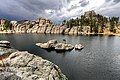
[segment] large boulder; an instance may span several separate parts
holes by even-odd
[[[76,50],[80,50],[84,48],[84,46],[80,44],[76,44],[75,47]]]
[[[58,51],[68,51],[74,49],[74,48],[75,47],[70,44],[58,43],[57,43],[55,47],[55,50]]]
[[[49,49],[54,48],[57,43],[57,40],[50,40],[46,43],[36,43],[36,45],[40,47],[45,49]]]
[[[8,41],[0,41],[0,47],[10,47],[10,42]]]
[[[58,43],[57,40],[50,40],[46,43],[36,43],[36,45],[44,49],[46,49],[50,50],[51,48],[51,50],[62,51],[69,51],[74,49],[74,46],[70,44],[62,43]]]
[[[36,45],[42,48],[47,49],[51,48],[50,44],[48,43],[36,43]]]
[[[57,40],[53,39],[54,40],[50,40],[46,43],[52,44],[56,44],[57,42]]]
[[[0,80],[67,80],[66,76],[62,74],[62,73],[58,66],[51,62],[47,60],[43,59],[42,58],[37,56],[33,54],[31,54],[26,51],[20,52],[22,51],[15,50],[11,52],[8,50],[11,48],[8,48],[0,47],[1,49],[0,51],[4,51],[7,50],[10,52],[5,54],[9,54],[7,55],[1,54],[0,57],[1,57],[0,62]]]

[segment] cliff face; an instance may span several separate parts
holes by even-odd
[[[11,27],[7,29],[5,28],[6,26],[5,27],[6,23],[5,24],[6,20],[1,19],[0,24],[0,32],[3,33],[1,32],[6,33],[38,33],[53,34],[80,34],[84,33],[79,30],[80,28],[80,26],[76,26],[77,28],[77,29],[73,27],[74,28],[68,28],[64,25],[65,26],[59,25],[58,26],[56,25],[51,21],[46,19],[40,18],[39,18],[35,21],[30,21],[26,20],[20,21],[16,22],[18,21],[10,21],[11,26],[8,27]],[[89,26],[84,26],[86,30],[85,31],[83,30],[85,33],[88,32],[89,32]]]
[[[0,69],[0,80],[67,80],[67,78],[62,73],[58,66],[51,62],[47,60],[43,59],[42,58],[37,56],[33,54],[31,54],[25,51],[26,52],[23,52],[13,49],[9,47],[8,48],[6,44],[5,44],[0,42]],[[5,47],[1,46],[2,45],[5,45],[3,46]]]
[[[90,11],[85,12],[84,16],[87,18],[90,18],[90,16],[95,17],[97,15],[94,10]]]

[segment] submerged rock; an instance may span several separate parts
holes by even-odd
[[[14,49],[13,50],[15,51],[8,51],[13,49],[9,48],[0,47],[0,51],[7,51],[9,52],[5,54],[9,54],[7,55],[1,54],[0,57],[1,57],[0,62],[0,80],[67,80],[66,76],[62,74],[62,73],[58,66],[51,62],[47,60],[43,59],[42,58],[37,56],[33,54],[31,54],[26,51],[20,52],[22,51],[18,51]]]

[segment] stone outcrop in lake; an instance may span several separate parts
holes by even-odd
[[[75,47],[76,50],[80,50],[84,48],[84,46],[80,44],[76,44]]]
[[[67,45],[66,40],[62,40],[66,42],[64,43],[58,43],[58,41],[56,40],[49,40],[48,42],[44,43],[37,43],[35,44],[41,48],[48,50],[62,51],[70,51],[74,49],[75,47],[76,50],[80,50],[84,48],[85,47],[80,44],[76,44],[74,47],[72,44],[68,44]]]
[[[70,44],[58,43],[57,45],[56,43],[55,50],[58,51],[69,51],[74,49],[74,46]]]
[[[62,73],[59,67],[53,63],[47,60],[43,59],[42,58],[37,56],[33,54],[31,54],[26,51],[19,51],[11,48],[0,46],[0,80],[67,80],[66,76],[62,74]]]
[[[10,42],[8,41],[0,41],[0,47],[10,47]]]
[[[57,43],[57,40],[49,40],[48,42],[44,43],[36,43],[36,45],[40,47],[45,49],[49,49],[54,48]]]
[[[36,43],[36,45],[44,49],[52,49],[58,51],[68,51],[74,49],[74,48],[75,47],[70,44],[62,43],[58,43],[58,41],[56,40],[49,40],[48,42],[44,43]]]

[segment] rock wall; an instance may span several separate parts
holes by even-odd
[[[54,24],[54,23],[49,20],[41,18],[39,18],[35,21],[26,21],[28,20],[22,21],[17,21],[19,22],[15,21],[11,21],[12,26],[11,30],[4,30],[3,25],[4,27],[5,21],[6,20],[1,20],[0,23],[0,32],[11,33],[38,33],[53,34],[74,34],[75,35],[83,33],[81,32],[80,31],[80,26],[75,26],[71,28],[68,28],[65,26],[58,25],[58,26]],[[83,26],[86,27],[85,33],[86,33],[86,29],[88,33],[90,31],[89,28],[87,30],[87,27],[90,27],[88,26]]]
[[[2,46],[2,48],[0,45],[0,80],[67,80],[66,76],[62,74],[62,73],[59,67],[53,63],[47,60],[43,59],[42,58],[37,56],[33,54],[31,54],[26,51],[19,51],[11,48],[7,48]],[[0,43],[1,44],[2,44],[4,43]]]

